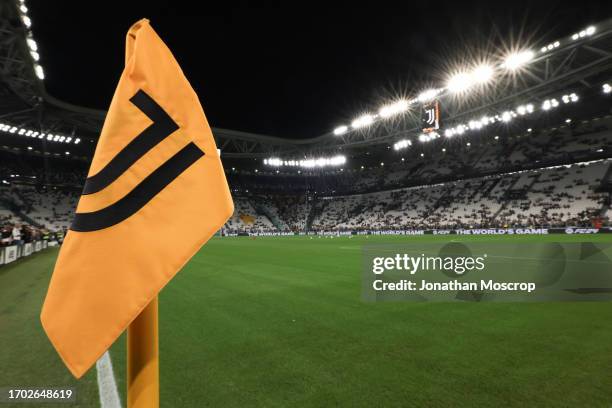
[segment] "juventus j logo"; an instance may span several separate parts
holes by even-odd
[[[426,116],[427,114],[426,123],[429,125],[433,125],[435,121],[435,107],[434,109],[433,107],[426,110]]]
[[[109,206],[94,212],[76,213],[71,227],[73,231],[89,232],[107,228],[123,221],[138,211],[190,166],[203,156],[204,152],[191,142],[170,158],[144,179],[122,198]],[[159,143],[176,131],[179,127],[165,111],[148,95],[144,91],[140,90],[129,100],[154,122],[142,132],[114,157],[110,161],[102,170],[87,179],[84,186],[83,195],[93,194],[102,190],[116,180],[139,159]]]

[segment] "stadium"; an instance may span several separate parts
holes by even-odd
[[[542,35],[511,46],[479,51],[475,58],[447,70],[442,80],[431,77],[382,100],[360,101],[364,109],[346,115],[310,137],[283,137],[220,127],[208,116],[233,203],[233,215],[159,293],[160,405],[170,407],[295,406],[574,406],[603,407],[612,405],[612,352],[610,346],[612,307],[606,302],[549,301],[523,302],[423,301],[371,301],[363,287],[362,264],[371,248],[418,248],[461,243],[477,255],[498,244],[527,249],[550,245],[582,245],[576,268],[589,269],[589,256],[608,263],[612,224],[612,20],[603,15],[584,27],[565,20],[560,36]],[[127,406],[127,336],[123,333],[91,370],[78,380],[67,370],[41,326],[39,316],[64,239],[74,233],[76,216],[108,112],[66,102],[47,92],[44,53],[37,41],[35,5],[19,0],[0,2],[0,221],[2,229],[0,259],[0,405],[14,406],[4,395],[9,388],[70,388],[76,395],[70,406],[89,407]],[[504,268],[522,268],[522,260],[508,259]],[[181,239],[178,234],[159,238],[168,242]],[[541,258],[539,268],[557,261]],[[113,51],[122,58],[122,43]]]

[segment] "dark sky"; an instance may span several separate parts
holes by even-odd
[[[352,3],[300,3],[288,1],[283,5],[254,6],[246,2],[221,1],[215,6],[199,0],[199,11],[192,9],[189,1],[120,2],[83,0],[79,2],[30,0],[28,4],[33,22],[33,32],[41,51],[41,61],[46,73],[45,83],[49,93],[68,102],[106,110],[122,69],[125,33],[131,24],[146,16],[173,52],[200,98],[212,126],[293,138],[317,136],[354,117],[365,109],[376,109],[380,102],[406,92],[413,95],[429,83],[442,85],[445,65],[470,58],[485,49],[494,54],[502,43],[540,45],[579,30],[590,24],[612,17],[612,2],[598,1],[551,2],[509,1],[444,2],[431,0],[393,4],[377,1],[361,6]]]

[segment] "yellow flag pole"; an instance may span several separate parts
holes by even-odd
[[[156,296],[142,311],[134,321],[128,326],[127,351],[128,368],[127,391],[127,408],[159,408],[159,360],[158,337],[158,300]]]

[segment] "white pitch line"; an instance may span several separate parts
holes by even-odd
[[[96,362],[98,389],[99,387],[99,392],[101,408],[121,408],[121,405],[112,365],[108,351]]]

